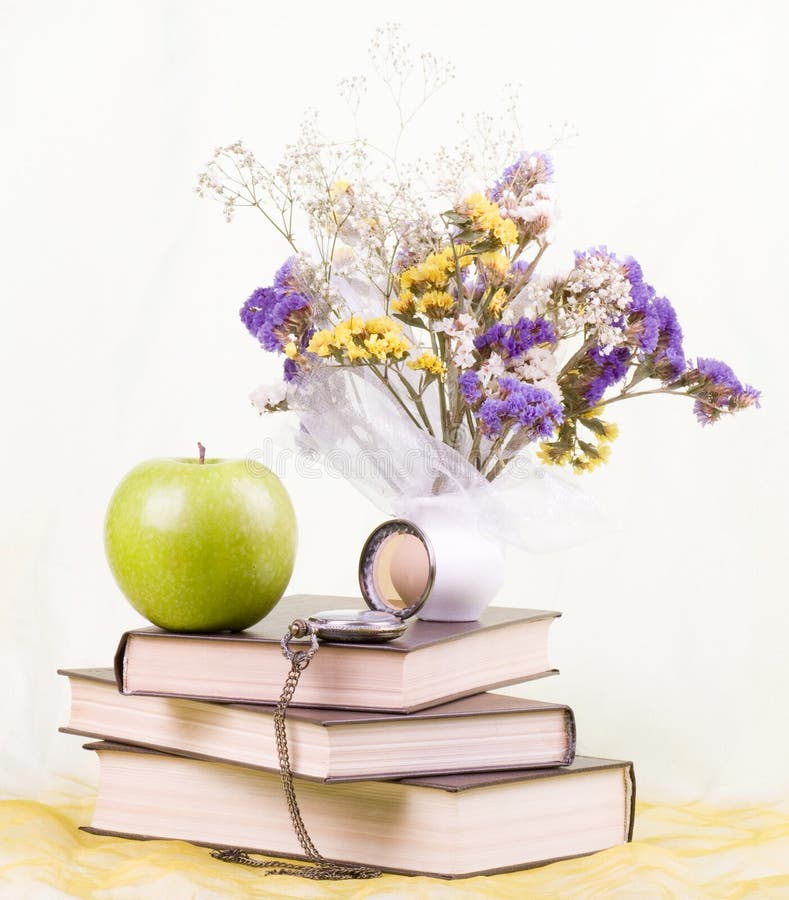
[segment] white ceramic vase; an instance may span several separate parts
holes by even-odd
[[[414,523],[424,534],[432,547],[435,568],[433,582],[428,598],[417,614],[419,619],[431,621],[476,621],[491,603],[500,589],[504,576],[504,544],[480,530],[478,513],[472,500],[465,495],[448,494],[411,500],[400,510],[402,517]]]

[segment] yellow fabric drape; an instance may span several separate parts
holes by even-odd
[[[263,877],[259,872],[211,860],[206,849],[171,840],[146,842],[94,836],[77,830],[77,826],[90,821],[91,800],[85,796],[54,806],[26,800],[0,800],[0,897],[151,898],[213,900],[217,898],[395,898],[403,896],[452,900],[478,898],[577,900],[651,900],[661,898],[733,900],[789,897],[789,816],[773,808],[713,809],[698,805],[672,806],[638,803],[635,842],[592,856],[516,873],[452,881],[386,875],[374,881],[342,883],[312,882],[283,876]]]

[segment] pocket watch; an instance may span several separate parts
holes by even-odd
[[[416,524],[404,519],[394,519],[383,523],[370,534],[363,547],[359,561],[359,586],[368,610],[340,609],[321,611],[309,617],[308,622],[318,640],[345,643],[377,643],[389,641],[400,636],[406,631],[407,621],[419,611],[429,597],[435,576],[435,554],[427,536]]]

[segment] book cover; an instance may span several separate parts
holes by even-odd
[[[548,663],[547,647],[548,631],[559,612],[490,607],[477,622],[439,622],[413,621],[404,636],[384,644],[339,644],[325,641],[301,679],[294,705],[410,712],[479,692],[557,673]],[[291,621],[329,607],[362,607],[357,598],[296,595],[284,598],[259,626],[240,633],[201,634],[171,633],[151,626],[123,634],[114,660],[118,687],[123,693],[167,695],[211,700],[276,703],[288,669],[279,644]]]
[[[594,852],[631,840],[636,783],[631,762],[577,756],[572,765],[563,768],[408,778],[398,781],[370,781],[329,785],[297,780],[296,795],[308,830],[324,857],[341,862],[374,865],[387,871],[452,878],[516,870]],[[87,744],[101,760],[101,778],[96,810],[88,832],[146,839],[178,839],[214,847],[236,847],[265,855],[305,858],[293,830],[278,775],[246,768],[180,757],[108,743]]]
[[[298,707],[288,711],[288,732],[294,774],[325,781],[392,779],[418,774],[533,768],[570,764],[575,754],[575,721],[572,711],[565,705],[488,693],[482,693],[409,714]],[[72,696],[71,719],[60,731],[187,755],[278,771],[279,765],[273,727],[273,705],[239,704],[118,694],[112,669],[59,670],[70,680]]]

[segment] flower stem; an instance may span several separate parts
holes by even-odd
[[[616,402],[642,396],[659,394],[690,397],[696,399],[700,399],[691,394],[681,391],[670,390],[666,388],[657,388],[648,390],[631,393],[623,392],[610,399],[595,404],[595,407],[601,407]]]
[[[437,379],[437,386],[440,412],[442,439],[444,443],[449,443],[448,415],[446,389],[445,383],[441,379]],[[448,357],[444,335],[440,333],[436,336],[431,327],[430,334],[434,353],[441,358],[446,359],[448,363],[447,370],[447,379],[454,376],[452,359]],[[436,345],[436,340],[438,343],[438,348]]]
[[[548,248],[549,244],[547,241],[539,243],[539,250],[529,265],[524,275],[524,281],[528,282],[535,270],[542,256]]]
[[[562,377],[571,372],[577,363],[588,353],[589,349],[593,346],[594,342],[590,340],[585,340],[581,347],[576,352],[564,365],[560,372],[557,380],[561,381]]]
[[[596,407],[602,407],[620,401],[642,396],[662,394],[667,395],[684,397],[692,399],[713,409],[717,409],[716,404],[694,393],[686,391],[673,390],[668,388],[658,388],[632,393],[622,393],[608,400],[595,404]],[[724,412],[727,410],[720,410]]]
[[[376,376],[392,395],[396,401],[406,413],[413,424],[417,426],[420,430],[424,430],[423,425],[417,420],[404,402],[402,398],[387,379],[379,371],[376,366],[369,364],[368,367]]]
[[[469,460],[480,472],[482,468],[479,451],[482,435],[481,428],[477,428],[476,432],[474,432],[471,447],[469,453]]]
[[[423,403],[418,394],[402,373],[398,369],[393,369],[406,389],[411,399],[418,411],[427,431],[431,436],[435,437],[433,429],[425,408]]]

